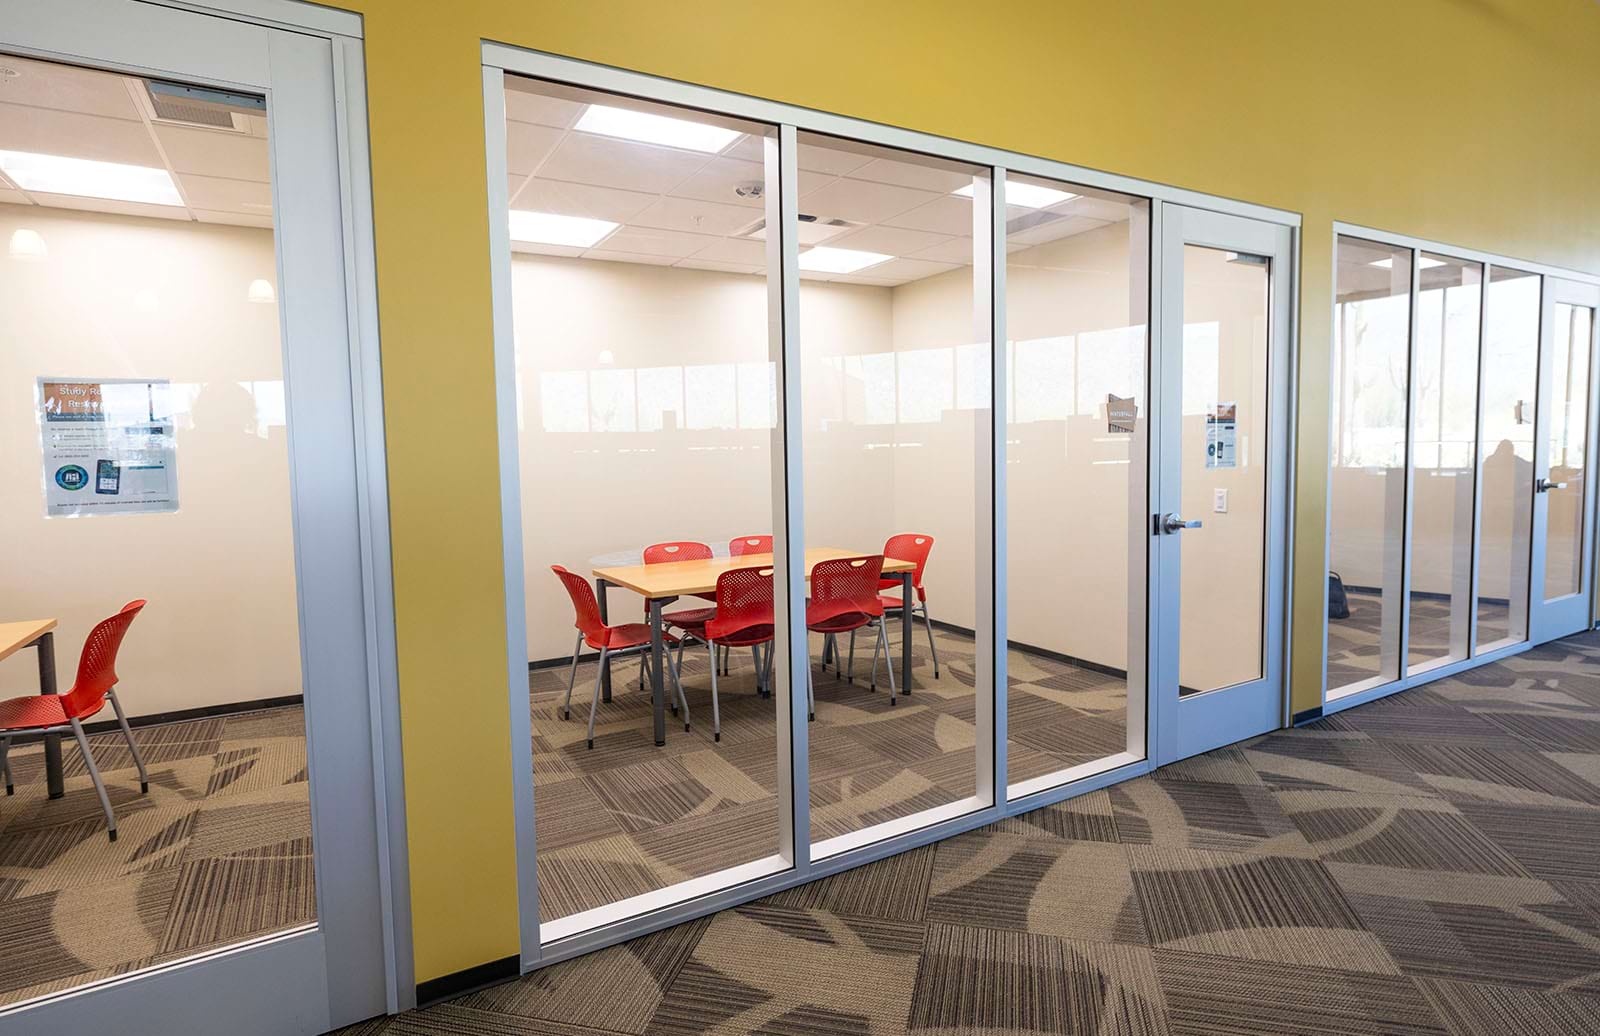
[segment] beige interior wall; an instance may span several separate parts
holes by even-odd
[[[57,617],[56,658],[60,688],[69,689],[84,638],[94,624],[138,596],[151,602],[128,633],[119,660],[120,696],[129,713],[140,715],[297,694],[301,684],[286,437],[272,397],[282,398],[277,306],[247,303],[246,288],[257,277],[276,282],[272,233],[265,230],[0,205],[0,241],[25,227],[43,235],[49,256],[36,262],[0,257],[0,486],[0,620]],[[44,519],[40,431],[35,416],[35,382],[39,376],[170,379],[189,406],[177,418],[178,513]],[[37,675],[31,650],[0,662],[0,696],[36,693]]]

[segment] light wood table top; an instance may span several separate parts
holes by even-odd
[[[717,579],[724,572],[740,568],[771,567],[774,561],[773,554],[751,554],[699,560],[667,562],[658,564],[602,567],[593,569],[592,574],[610,584],[634,591],[647,599],[654,599],[715,592]],[[874,553],[819,547],[805,550],[806,578],[810,578],[811,571],[820,561],[868,556]],[[914,562],[885,557],[883,569],[885,575],[915,571]]]
[[[30,646],[43,634],[53,631],[57,625],[57,619],[35,619],[0,623],[0,659],[4,659],[17,651]]]

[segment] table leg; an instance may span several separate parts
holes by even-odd
[[[912,604],[913,598],[912,573],[901,573],[902,589],[902,669],[901,688],[903,696],[911,694],[912,672]]]
[[[608,584],[606,580],[597,578],[595,582],[597,601],[602,624],[608,624],[607,591]],[[609,703],[612,699],[611,663],[609,657],[605,661],[601,677],[602,701]]]
[[[44,754],[46,767],[48,798],[59,800],[64,794],[63,765],[60,734],[47,734],[44,738]],[[46,632],[35,641],[38,659],[40,694],[54,695],[58,693],[53,645],[53,632]]]
[[[649,603],[652,669],[652,697],[654,720],[654,740],[657,747],[665,745],[664,669],[662,617],[662,604],[660,600],[652,599]]]

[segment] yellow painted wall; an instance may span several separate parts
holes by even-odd
[[[1305,216],[1293,694],[1296,711],[1319,704],[1332,222],[1335,218],[1590,271],[1600,270],[1600,5],[1590,0],[1234,0],[1111,3],[1055,0],[986,5],[964,0],[798,0],[788,3],[697,0],[343,0],[365,14],[417,979],[424,980],[517,952],[479,46],[487,38],[1296,210]]]

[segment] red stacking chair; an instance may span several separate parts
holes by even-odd
[[[913,562],[916,566],[912,575],[912,587],[917,600],[911,605],[913,617],[920,610],[928,637],[933,661],[935,678],[939,678],[939,662],[927,606],[926,592],[923,583],[923,576],[934,541],[932,536],[906,533],[890,537],[884,548],[885,556],[896,560]],[[880,600],[886,612],[898,612],[904,605],[900,597],[880,594]],[[903,584],[899,576],[882,578],[878,589],[903,589]]]
[[[712,698],[714,722],[714,740],[720,741],[720,714],[718,695],[716,653],[719,648],[751,647],[756,660],[757,688],[769,695],[774,633],[773,568],[736,568],[720,574],[717,582],[715,615],[703,625],[703,634],[712,663]],[[762,646],[767,648],[763,659]]]
[[[7,757],[10,737],[20,734],[72,734],[77,741],[107,821],[109,840],[117,840],[116,819],[81,723],[101,711],[109,698],[116,713],[117,720],[139,773],[141,794],[148,792],[148,775],[114,688],[119,679],[114,669],[118,651],[129,626],[147,602],[141,599],[127,603],[117,614],[98,623],[86,638],[73,687],[62,695],[32,695],[0,701],[0,774],[4,775],[7,796],[14,793]]]
[[[769,535],[735,537],[729,543],[729,551],[731,556],[738,556],[768,554],[773,553],[773,537]]]
[[[704,625],[715,613],[714,606],[663,613],[663,629],[677,628],[683,635],[678,642],[678,669],[682,668],[684,643],[688,638],[704,642]],[[655,544],[643,548],[643,560],[646,565],[681,561],[708,560],[714,556],[710,545],[691,541],[675,541]],[[712,593],[694,595],[700,599],[714,601],[716,596]],[[649,608],[648,601],[645,606],[647,621]],[[643,676],[643,667],[641,663],[641,687]]]
[[[638,651],[648,664],[651,635],[650,627],[642,622],[608,626],[602,622],[593,588],[585,578],[558,565],[551,565],[552,569],[567,590],[575,610],[575,626],[578,631],[569,676],[569,684],[563,711],[563,719],[570,719],[570,703],[580,652],[585,643],[600,652],[587,730],[588,749],[593,749],[595,717],[600,696],[601,680],[609,657]],[[663,652],[683,713],[686,732],[690,728],[688,708],[670,650]],[[670,643],[676,643],[676,638],[666,635]]]
[[[884,557],[876,556],[837,559],[820,562],[813,567],[810,580],[811,594],[806,607],[806,622],[809,631],[831,636],[846,632],[853,633],[864,627],[875,625],[878,637],[874,652],[872,690],[876,690],[875,679],[879,647],[887,659],[888,650],[883,621],[883,608],[878,591]],[[896,700],[892,662],[889,667],[891,705]],[[812,699],[810,712],[814,719],[814,692],[811,687],[810,668],[808,663],[808,694]]]

